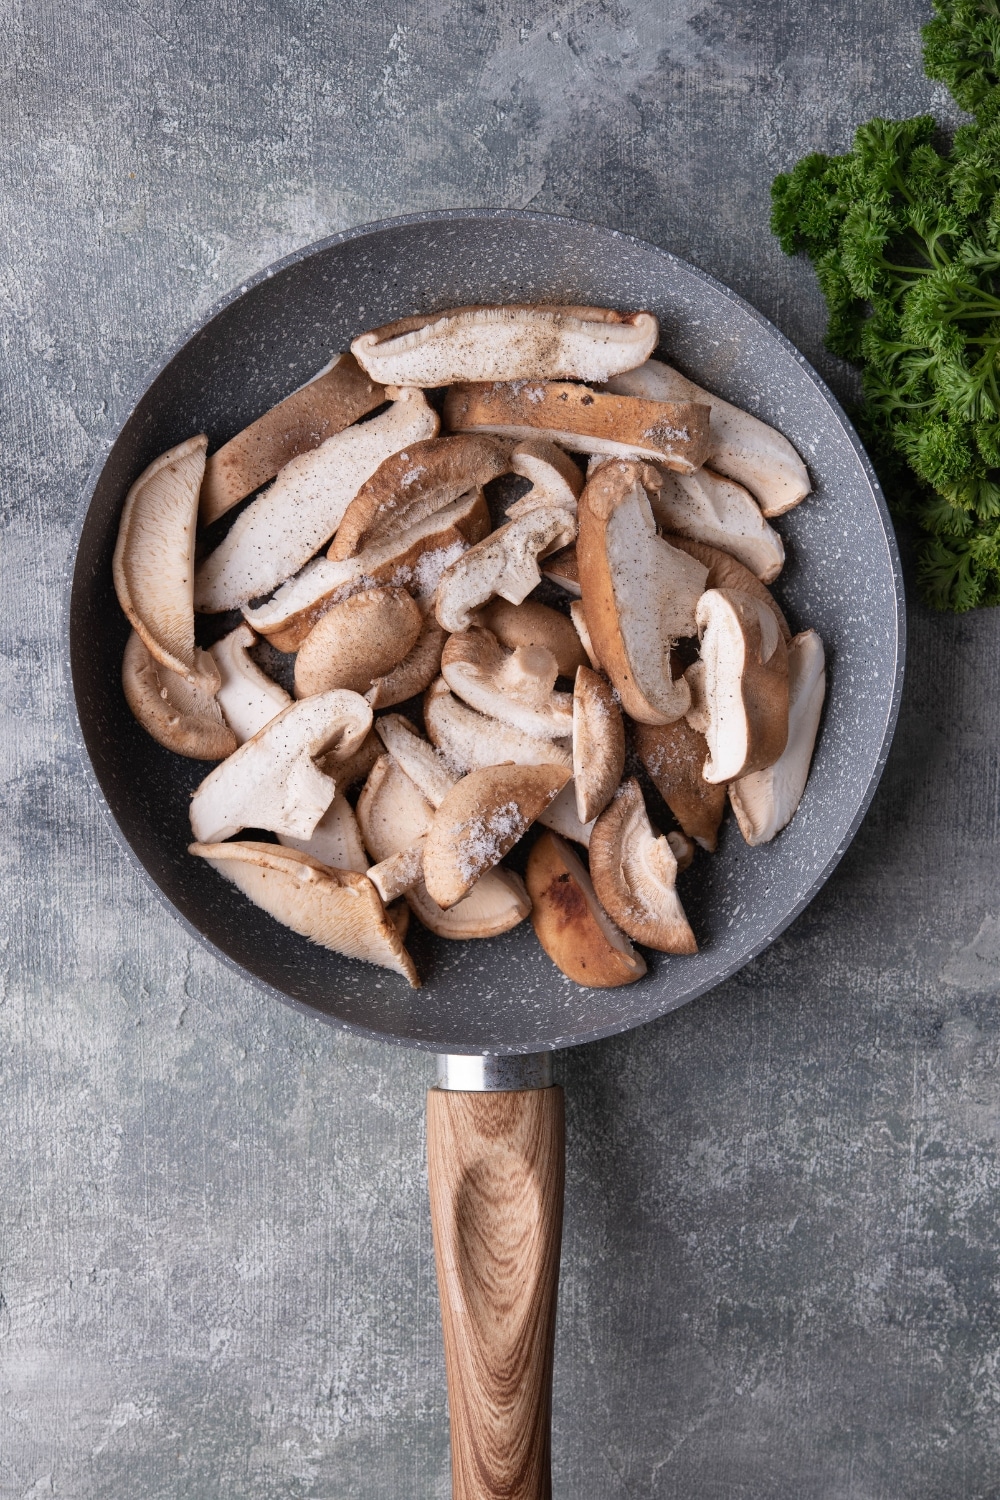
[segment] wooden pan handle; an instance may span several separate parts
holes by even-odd
[[[551,1393],[556,1299],[562,1224],[564,1169],[564,1118],[562,1089],[552,1087],[522,1091],[486,1092],[429,1091],[428,1100],[428,1148],[431,1212],[442,1310],[450,1414],[453,1500],[550,1500]]]

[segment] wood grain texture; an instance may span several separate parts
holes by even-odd
[[[467,1093],[432,1090],[428,1096],[428,1156],[431,1211],[441,1299],[450,1412],[453,1500],[548,1500],[551,1494],[550,1455],[551,1394],[556,1296],[561,1239],[564,1171],[564,1114],[561,1088],[521,1092]]]

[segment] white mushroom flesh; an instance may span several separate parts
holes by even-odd
[[[490,631],[475,628],[449,637],[442,659],[441,674],[451,690],[468,705],[487,716],[536,736],[564,739],[573,732],[573,695],[554,690],[559,667],[554,654],[543,645],[520,646],[509,652],[500,647]]]
[[[371,726],[371,708],[360,695],[344,690],[335,690],[293,703],[211,773],[194,792],[190,809],[191,826],[198,841],[209,844],[230,838],[246,827],[258,828],[307,840],[334,798],[335,782],[316,767],[313,758],[336,748],[344,759],[358,747]]]
[[[707,591],[698,607],[706,711],[690,725],[705,734],[710,755],[703,772],[706,780],[713,783],[728,782],[740,773],[750,752],[750,724],[744,699],[744,675],[748,668],[745,634],[738,616],[721,591]],[[744,596],[748,613],[755,612],[759,620],[762,662],[766,663],[781,643],[780,629],[772,611],[750,596]]]
[[[338,791],[308,839],[303,839],[284,834],[279,835],[280,842],[310,855],[325,865],[333,868],[364,873],[368,868],[368,861],[354,811],[342,792]],[[387,901],[395,899],[391,896],[382,898]]]
[[[216,696],[225,718],[241,744],[250,739],[292,702],[290,695],[276,682],[264,673],[247,653],[257,638],[249,626],[243,623],[209,649],[219,671],[221,683]]]
[[[440,752],[419,734],[411,723],[400,715],[388,714],[376,720],[375,729],[387,750],[433,808],[438,807],[460,776]]]
[[[538,821],[560,835],[588,848],[595,818],[585,823],[581,822],[577,808],[575,784],[571,779],[543,812],[539,814]]]
[[[203,612],[217,612],[239,607],[255,597],[267,594],[298,571],[335,532],[346,509],[362,483],[370,477],[386,457],[411,443],[435,436],[440,423],[420,392],[406,391],[384,413],[346,429],[286,464],[270,487],[247,506],[219,546],[202,562],[195,580],[195,606]]]
[[[657,319],[644,311],[625,319],[606,310],[571,307],[510,306],[455,308],[388,338],[379,330],[359,336],[350,347],[358,361],[373,379],[423,387],[438,387],[458,381],[515,380],[525,378],[607,380],[612,373],[634,367],[650,356],[659,336]]]
[[[558,506],[546,506],[505,524],[465,553],[443,573],[437,588],[436,612],[439,623],[450,632],[466,629],[472,621],[473,611],[497,595],[513,604],[520,604],[542,579],[538,560],[547,553],[567,546],[576,538],[576,520],[573,512]]]

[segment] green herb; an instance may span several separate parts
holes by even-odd
[[[958,610],[1000,602],[1000,5],[997,0],[934,0],[935,17],[923,30],[925,72],[946,83],[959,105],[975,118],[956,132],[949,150],[935,142],[936,124],[931,115],[905,121],[872,120],[857,131],[851,152],[841,156],[811,155],[774,181],[772,227],[787,254],[803,251],[811,258],[828,305],[827,346],[861,367],[864,398],[860,427],[896,510],[912,518],[928,536],[920,543],[919,572],[928,600],[938,608]]]

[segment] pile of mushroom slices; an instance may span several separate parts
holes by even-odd
[[[727,796],[748,844],[769,841],[793,816],[805,786],[825,692],[823,645],[813,630],[794,636],[766,586],[783,567],[783,540],[769,523],[809,493],[808,471],[785,437],[651,357],[660,330],[653,315],[582,307],[465,307],[369,331],[316,377],[208,457],[206,437],[195,436],[151,463],[127,494],[113,566],[119,600],[134,629],[123,656],[123,689],[134,715],[159,743],[184,756],[221,762],[192,793],[190,849],[294,931],[341,953],[387,967],[419,984],[404,938],[411,913],[444,939],[489,938],[531,916],[541,945],[567,977],[585,986],[613,986],[637,980],[647,967],[633,942],[673,955],[697,950],[674,883],[698,846],[714,851]],[[494,530],[483,487],[507,473],[529,484]],[[206,651],[196,645],[195,613],[244,616]],[[664,836],[650,822],[641,785],[653,783],[680,826]],[[268,647],[294,655],[293,696],[261,669]],[[502,862],[535,822],[545,825],[527,857],[526,882]],[[246,501],[219,541],[197,535]],[[422,694],[423,734],[409,715]],[[531,596],[546,576],[550,606]],[[629,743],[637,775],[624,776]]]

